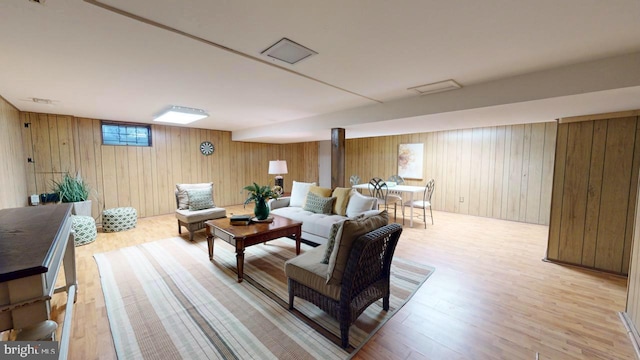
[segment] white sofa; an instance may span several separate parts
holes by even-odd
[[[302,239],[318,244],[326,244],[333,224],[341,222],[349,218],[353,218],[371,211],[378,212],[377,199],[365,196],[350,188],[337,188],[333,190],[315,186],[315,183],[305,183],[293,181],[291,196],[269,200],[270,213],[302,222]],[[314,204],[320,206],[331,202],[330,210],[326,206],[323,212]],[[312,198],[317,201],[310,205]],[[310,192],[315,195],[307,197]]]

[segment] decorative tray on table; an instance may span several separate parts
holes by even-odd
[[[269,223],[273,222],[273,218],[272,216],[268,216],[267,218],[263,220],[259,220],[255,217],[253,217],[251,218],[251,222],[256,223]]]

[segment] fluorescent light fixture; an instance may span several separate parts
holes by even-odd
[[[425,95],[430,94],[451,90],[460,89],[462,86],[453,80],[449,79],[444,81],[423,85],[412,87],[406,90],[411,90],[416,92],[421,95]]]
[[[285,62],[292,65],[313,55],[318,53],[286,38],[283,38],[265,50],[261,54],[265,56]]]
[[[180,124],[188,124],[201,119],[205,118],[209,116],[204,110],[192,108],[177,106],[172,106],[165,110],[155,117],[154,121],[160,122]]]

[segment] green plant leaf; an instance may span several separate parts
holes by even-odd
[[[89,186],[80,176],[72,177],[68,172],[63,175],[61,182],[53,180],[53,191],[59,194],[60,199],[63,203],[86,201],[89,195]]]
[[[248,196],[244,203],[245,206],[252,202],[266,201],[270,199],[274,199],[278,198],[278,194],[273,191],[269,186],[265,185],[266,186],[261,186],[254,182],[252,185],[247,185],[242,189],[248,191]]]

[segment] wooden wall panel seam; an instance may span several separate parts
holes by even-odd
[[[562,221],[563,196],[564,182],[564,176],[566,160],[566,137],[568,133],[568,126],[564,124],[559,124],[556,138],[556,149],[554,165],[551,208],[550,211],[549,237],[547,250],[545,258],[552,260],[557,258],[559,252],[560,228]],[[557,216],[557,221],[553,221]]]
[[[583,233],[584,234],[586,230],[586,226],[588,206],[589,186],[589,179],[591,179],[591,172],[593,169],[591,165],[591,161],[593,154],[593,146],[589,146],[589,153],[588,160],[589,166],[588,171],[586,175],[587,180],[587,184],[585,196],[584,211],[585,216],[584,220]],[[585,246],[584,235],[583,236],[583,240],[581,245],[580,258],[580,264],[583,264],[584,246]],[[593,138],[595,126],[591,126],[591,145],[594,141]]]
[[[628,197],[628,203],[627,220],[625,230],[623,252],[621,255],[622,273],[628,273],[633,237],[634,220],[636,211],[636,198],[638,194],[637,190],[638,182],[638,174],[640,167],[640,131],[638,128],[638,121],[640,117],[635,117],[636,129],[632,163],[629,192]]]

